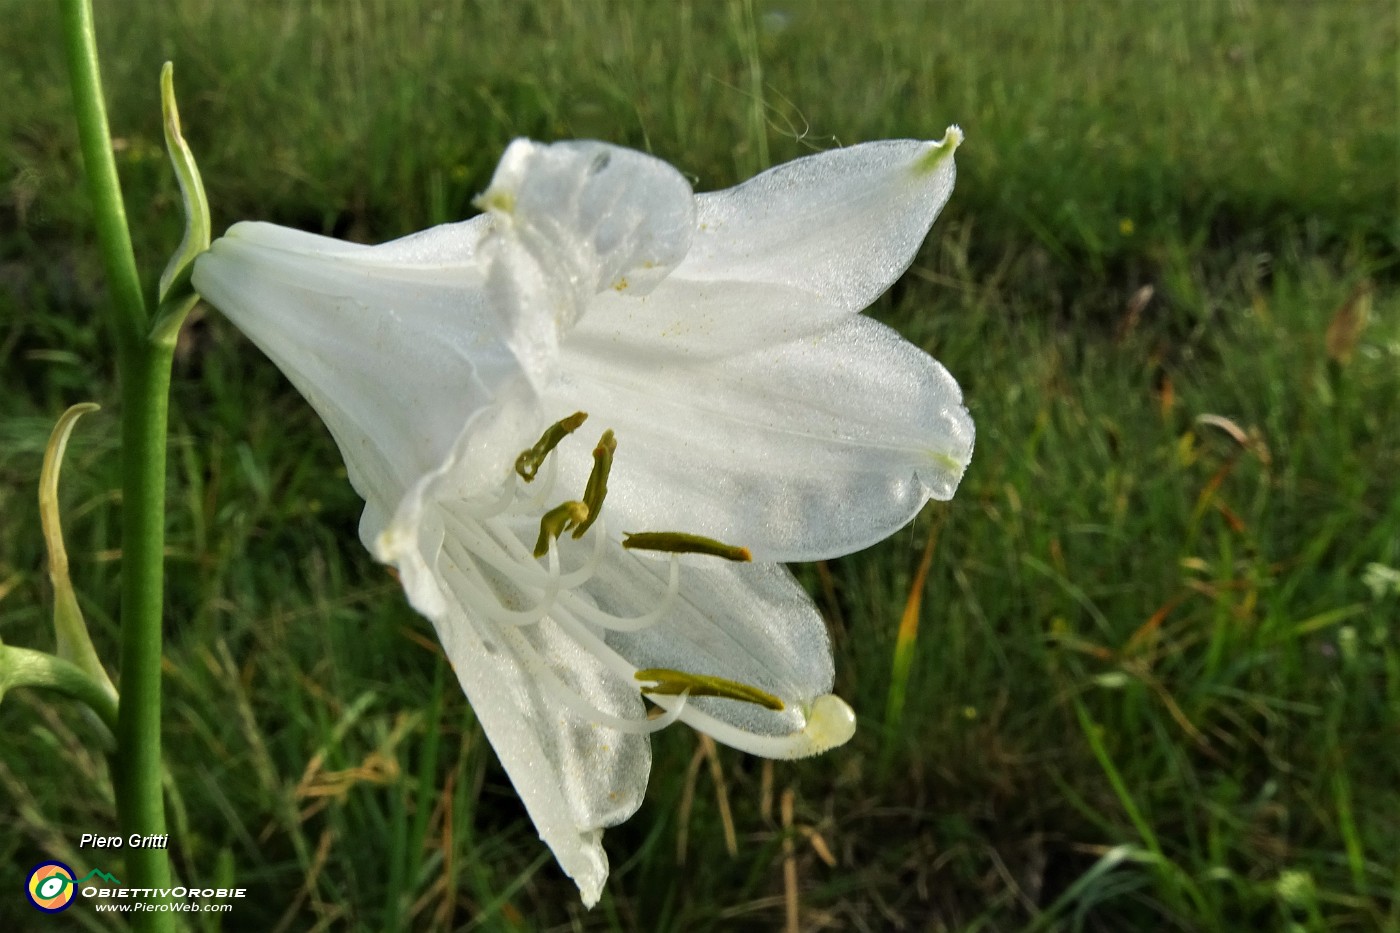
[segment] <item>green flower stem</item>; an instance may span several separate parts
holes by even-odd
[[[163,573],[167,415],[172,347],[147,343],[140,364],[123,370],[122,466],[123,478],[122,533],[122,620],[117,747],[113,770],[119,821],[123,835],[166,833],[161,778],[161,680]],[[139,883],[128,882],[131,887],[170,888],[170,869],[165,849],[141,848],[127,852],[127,870]],[[171,913],[143,914],[139,916],[171,918]],[[149,928],[166,929],[164,921]]]
[[[101,84],[90,0],[61,0],[66,51],[82,154],[108,286],[115,309],[119,352],[124,358],[141,356],[147,328],[147,311],[129,233],[112,147]],[[127,359],[118,361],[125,372]]]
[[[122,569],[120,691],[113,772],[121,834],[164,834],[165,818],[161,786],[161,659],[167,408],[173,340],[153,340],[148,336],[149,318],[130,240],[103,99],[90,0],[60,0],[77,123],[101,251],[114,310],[122,394]],[[170,867],[165,849],[139,848],[127,853],[126,887],[170,889]],[[174,913],[144,911],[134,917],[139,931],[174,930]]]

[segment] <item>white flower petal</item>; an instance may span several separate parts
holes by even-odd
[[[450,455],[466,422],[526,376],[519,359],[508,349],[507,336],[518,323],[502,317],[490,300],[481,268],[470,260],[486,222],[456,225],[379,247],[358,246],[265,224],[237,224],[195,263],[194,286],[272,359],[325,420],[344,456],[351,481],[361,495],[388,509],[423,475],[434,471]],[[422,263],[408,264],[404,259],[419,253]],[[437,264],[453,252],[461,258]]]
[[[422,558],[421,528],[441,502],[461,502],[479,498],[513,481],[511,467],[514,457],[537,437],[538,409],[533,395],[521,382],[502,388],[492,402],[472,413],[459,431],[451,451],[434,468],[421,474],[406,491],[390,485],[369,487],[361,492],[367,502],[359,527],[361,541],[379,561],[397,566],[404,575],[416,574],[426,580],[436,578],[436,568]],[[442,611],[440,607],[429,602],[417,607],[427,616]],[[433,598],[431,587],[424,586],[420,591],[425,602]]]
[[[625,682],[548,620],[524,629],[501,628],[484,621],[482,605],[465,565],[454,560],[454,547],[441,547],[443,512],[428,509],[418,530],[418,561],[432,566],[430,576],[403,575],[405,589],[412,605],[429,616],[476,715],[539,832],[567,874],[578,884],[585,906],[596,904],[608,873],[608,859],[601,845],[602,829],[620,823],[636,811],[643,799],[651,762],[650,742],[645,735],[623,733],[582,719],[560,705],[543,685],[541,665],[584,702],[611,716],[641,722],[644,706],[635,686]]]
[[[547,272],[563,277],[581,302],[610,287],[643,295],[660,280],[688,253],[695,225],[694,197],[686,180],[670,164],[636,151],[593,141],[564,142],[547,145],[521,139],[514,141],[503,156],[489,188],[477,201],[497,218],[502,232],[509,231]]]
[[[789,705],[779,712],[755,704],[720,698],[693,698],[680,718],[728,745],[768,757],[791,758],[811,756],[846,741],[853,735],[854,721],[836,734],[815,735],[810,711],[828,701],[835,673],[825,624],[807,594],[785,569],[775,564],[733,563],[714,558],[687,559],[680,577],[679,595],[660,624],[634,632],[608,632],[606,643],[635,667],[671,669],[734,680],[772,694]],[[657,602],[669,570],[669,561],[629,556],[605,560],[587,590],[602,609],[623,617],[641,614]]]
[[[713,697],[690,698],[679,710],[675,698],[657,698],[653,701],[676,711],[681,719],[738,749],[773,758],[806,757],[847,741],[854,732],[854,717],[841,701],[829,695],[833,680],[833,664],[825,627],[810,598],[786,570],[774,564],[733,563],[709,557],[664,558],[625,550],[605,537],[579,543],[562,537],[556,545],[575,569],[563,578],[582,573],[583,577],[549,597],[540,587],[516,600],[520,608],[538,610],[516,620],[521,626],[547,615],[578,649],[588,652],[613,674],[620,696],[639,689],[637,669],[660,668],[736,681],[781,698],[787,708],[775,711],[752,703]],[[518,541],[530,540],[537,529],[526,514],[517,513],[503,523]],[[457,533],[477,536],[458,524]],[[603,536],[605,519],[594,530]]]
[[[970,458],[974,431],[956,383],[940,364],[882,324],[860,316],[830,316],[829,309],[821,314],[822,329],[788,342],[757,341],[751,349],[716,359],[705,353],[694,359],[650,332],[635,330],[604,336],[592,334],[598,315],[584,322],[564,350],[561,381],[540,400],[545,412],[584,409],[599,427],[615,429],[618,443],[606,507],[613,528],[629,531],[688,531],[749,548],[759,560],[800,561],[826,558],[869,546],[906,524],[929,498],[950,499]],[[560,452],[564,488],[581,488],[591,465],[586,453],[568,448]],[[767,335],[782,332],[773,321],[800,314],[799,305],[791,302],[773,314],[771,306],[762,310]],[[723,333],[744,332],[731,319],[715,326]]]
[[[955,175],[953,152],[963,135],[953,126],[939,143],[906,140],[873,142],[820,153],[777,166],[733,188],[697,196],[698,231],[689,254],[675,272],[678,277],[695,280],[725,279],[784,284],[806,289],[852,312],[866,308],[906,270],[952,191]]]
[[[470,220],[440,225],[376,245],[361,244],[318,235],[265,222],[243,222],[234,225],[225,235],[252,241],[264,249],[313,258],[336,257],[352,257],[357,267],[380,267],[393,277],[412,275],[411,269],[425,271],[435,280],[446,266],[464,266],[472,261],[482,237],[490,225],[489,217],[482,215]]]
[[[573,327],[598,292],[611,289],[643,294],[661,280],[689,249],[694,227],[694,199],[688,184],[672,166],[642,153],[591,141],[545,144],[519,139],[506,150],[489,187],[477,200],[492,219],[491,233],[481,243],[491,304],[508,319],[532,321],[543,317],[550,326],[516,329],[506,340],[513,354],[522,361],[536,390],[541,390],[553,380],[562,335]]]
[[[567,380],[573,360],[582,355],[597,361],[607,359],[613,368],[648,373],[674,365],[702,367],[727,357],[763,350],[808,337],[845,320],[849,316],[838,307],[806,291],[788,285],[721,280],[694,282],[669,277],[653,293],[641,298],[613,293],[596,296],[587,317],[571,332],[565,345],[562,378]]]

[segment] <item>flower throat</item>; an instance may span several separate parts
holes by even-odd
[[[551,545],[567,531],[577,541],[599,518],[617,445],[613,430],[605,430],[593,452],[594,462],[581,500],[566,500],[543,514],[533,556],[538,559],[551,554]],[[680,696],[682,704],[687,696],[717,697],[752,703],[780,712],[786,708],[781,699],[755,687],[723,678],[661,668],[637,670],[633,677],[642,684],[640,691],[647,696]],[[677,555],[689,552],[741,562],[752,561],[750,550],[698,535],[680,532],[624,532],[623,548],[672,553],[670,585],[656,618],[676,596],[679,569]],[[520,453],[515,462],[515,471],[523,481],[530,484],[555,448],[586,421],[587,414],[580,411],[550,425],[532,447]],[[678,715],[679,705],[666,718]]]

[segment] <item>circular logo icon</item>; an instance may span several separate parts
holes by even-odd
[[[68,908],[74,899],[76,892],[75,880],[72,870],[65,864],[55,861],[48,861],[35,866],[29,874],[26,889],[28,897],[35,908],[43,912],[54,913],[60,912]]]

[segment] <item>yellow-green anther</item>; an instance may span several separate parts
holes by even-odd
[[[563,439],[583,424],[587,417],[585,412],[577,412],[549,426],[535,445],[518,456],[515,465],[516,472],[527,482],[532,481],[546,458]]]
[[[647,669],[636,671],[635,678],[642,683],[641,693],[672,696],[686,693],[693,697],[707,696],[731,699],[756,704],[775,711],[785,710],[785,704],[777,697],[755,687],[720,677],[694,674],[668,669]]]
[[[607,492],[607,482],[617,444],[613,430],[607,429],[593,451],[594,465],[586,485],[583,501],[589,508],[589,516],[573,530],[572,537],[579,540],[600,514],[603,502]]]
[[[652,532],[636,533],[624,532],[623,548],[649,550],[671,553],[691,553],[715,556],[738,562],[748,562],[753,559],[747,547],[729,545],[711,538],[679,532]]]
[[[589,510],[587,505],[577,500],[569,500],[550,510],[541,518],[539,535],[533,553],[536,558],[543,557],[548,551],[550,542],[588,518]]]

